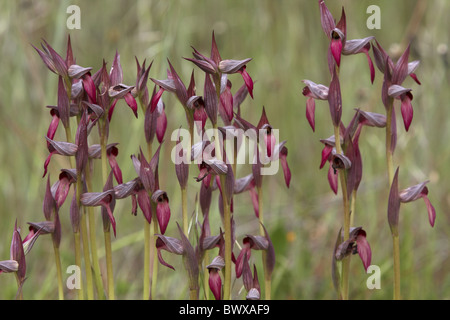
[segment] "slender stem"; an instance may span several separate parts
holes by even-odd
[[[148,300],[150,297],[150,250],[151,242],[150,238],[151,228],[150,222],[149,224],[147,220],[145,220],[144,231],[144,264],[143,287],[143,300]]]
[[[82,264],[81,251],[81,239],[80,232],[74,232],[75,253],[75,262],[77,266],[81,269]],[[79,283],[80,287],[78,290],[78,299],[80,300],[84,300],[84,292],[83,283],[82,279],[79,279]],[[81,273],[80,276],[81,278]]]
[[[392,119],[393,105],[393,101],[391,98],[391,101],[387,110],[386,127],[386,156],[388,175],[388,180],[389,188],[393,180],[394,172],[393,155],[391,142],[392,143],[391,137],[392,133],[391,131]]]
[[[21,300],[23,300],[23,293],[21,285],[22,286],[21,280],[20,280],[17,272],[13,273],[15,274],[16,282],[17,282],[18,290],[19,295],[17,296],[16,294],[16,299]]]
[[[95,218],[94,211],[93,207],[87,207],[88,213],[89,235],[89,239],[91,247],[91,253],[92,265],[94,273],[95,282],[97,290],[98,299],[104,300],[105,298],[102,277],[100,269],[99,260],[97,251],[96,230],[96,223]],[[93,192],[92,179],[90,172],[90,166],[88,161],[86,169],[85,175],[88,192]]]
[[[187,200],[187,192],[186,188],[181,188],[182,204],[182,213],[183,227],[183,231],[186,236],[187,238],[188,236],[188,219]]]
[[[158,263],[156,246],[156,242],[157,238],[156,234],[158,234],[158,225],[156,215],[156,206],[153,202],[152,205],[152,212],[153,228],[150,229],[150,241],[151,247],[150,245],[151,252],[150,250],[150,255],[151,261],[150,259],[152,277],[151,278],[151,291],[150,298],[152,299],[154,298],[154,294],[156,290],[158,274]]]
[[[224,218],[223,225],[224,223],[225,241],[225,258],[224,277],[223,296],[224,300],[231,300],[231,256],[232,252],[231,229],[231,218],[230,205],[228,202],[228,197],[226,194],[225,181],[226,177],[223,175],[220,176],[220,181],[222,188],[222,195],[224,214]],[[219,137],[219,133],[218,129],[217,124],[213,124],[214,137],[215,143],[215,154],[217,159],[222,160],[222,156]]]
[[[104,233],[105,253],[107,269],[108,296],[108,300],[115,300],[114,278],[113,274],[112,255],[111,240],[110,231],[104,229]],[[106,184],[108,177],[107,147],[107,115],[105,114],[101,120],[100,125],[102,126],[101,131],[100,141],[101,147],[101,154],[102,172],[103,184]]]
[[[342,193],[343,200],[344,214],[344,241],[348,240],[350,232],[350,213],[349,200],[347,188],[347,179],[345,169],[339,171],[339,176]],[[342,263],[342,300],[348,300],[349,278],[350,257],[345,257]],[[340,143],[340,139],[339,126],[335,126],[334,129],[335,140],[336,154],[343,154],[342,149]]]
[[[231,216],[230,207],[228,203],[227,197],[224,193],[223,197],[224,217],[225,241],[225,265],[224,288],[224,300],[231,300],[231,258],[232,253],[231,251],[232,247],[231,238]],[[221,175],[221,182],[222,186],[225,186],[225,177]],[[225,193],[225,187],[222,187],[223,192]]]
[[[265,285],[265,300],[270,300],[271,298],[271,277],[268,273],[266,269],[266,264],[265,264],[267,252],[263,250],[262,255],[263,269],[264,273]],[[263,227],[264,221],[263,198],[262,187],[258,187],[257,189],[258,197],[258,208],[260,227],[259,225],[260,230],[260,234],[261,236],[265,236],[264,228]]]
[[[88,300],[94,300],[94,288],[92,272],[91,266],[89,246],[89,241],[88,236],[86,216],[85,207],[81,215],[81,235],[83,246],[83,251],[85,264],[85,268],[87,289],[87,296]]]
[[[394,265],[394,300],[399,300],[401,299],[400,292],[400,251],[399,236],[397,235],[393,235],[393,245]]]
[[[53,245],[55,258],[55,264],[57,273],[58,293],[58,299],[60,300],[64,300],[63,280],[62,273],[61,262],[59,248],[56,243],[57,242],[53,241]]]
[[[390,99],[387,109],[386,130],[386,156],[388,176],[388,184],[390,188],[393,180],[394,175],[393,152],[391,142],[392,144],[392,132],[391,128],[393,119],[392,120],[393,108],[393,99]],[[400,300],[401,293],[400,286],[400,249],[399,238],[398,234],[393,234],[393,249],[394,271],[394,300]]]
[[[108,230],[104,232],[105,249],[106,265],[107,269],[108,291],[108,299],[110,300],[114,300],[115,298],[114,282],[113,273],[112,259],[111,238],[110,231]]]
[[[209,260],[209,252],[210,251],[206,250],[203,258],[204,264],[203,264],[205,267],[201,269],[205,270],[203,272],[203,278],[204,292],[205,296],[204,298],[205,300],[209,300],[209,292],[210,294],[209,285],[209,272],[205,271],[206,269],[206,266]]]

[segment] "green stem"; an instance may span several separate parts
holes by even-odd
[[[111,241],[111,237],[110,232],[111,231],[108,230],[104,231],[105,250],[106,264],[107,269],[108,291],[108,299],[111,300],[115,300],[114,280],[113,275],[112,256]]]
[[[151,236],[150,238],[151,231],[151,227],[150,222],[149,224],[147,220],[145,220],[144,231],[144,264],[143,287],[143,300],[148,300],[150,297],[150,266]]]
[[[98,255],[97,251],[96,230],[96,223],[95,218],[94,211],[93,207],[87,207],[88,213],[89,235],[89,239],[91,247],[91,252],[92,266],[93,268],[96,287],[97,289],[98,299],[104,300],[105,298],[102,278],[100,268]],[[88,162],[86,169],[85,175],[88,192],[93,192],[92,180],[90,172],[90,167]]]
[[[77,266],[81,269],[82,265],[81,246],[81,239],[80,232],[74,232],[75,253],[75,262]],[[78,299],[80,300],[84,300],[84,293],[83,282],[81,278],[81,274],[80,273],[79,286],[80,284],[80,289],[78,289]]]
[[[386,157],[388,174],[388,178],[389,188],[391,184],[394,176],[393,152],[391,150],[391,142],[392,144],[391,136],[392,134],[391,129],[392,121],[393,103],[393,99],[391,99],[387,110],[386,125]]]
[[[156,242],[157,238],[156,234],[158,234],[158,226],[156,214],[156,205],[152,203],[152,212],[153,228],[150,229],[150,245],[151,243],[150,250],[151,248],[150,254],[150,258],[151,258],[150,262],[152,267],[151,272],[152,275],[151,280],[151,291],[150,298],[152,299],[154,298],[154,294],[156,291],[157,282],[158,274],[158,263],[156,246]]]
[[[85,206],[83,212],[81,212],[81,235],[83,246],[83,251],[85,264],[86,282],[87,292],[87,296],[88,300],[94,300],[94,288],[92,272],[90,257],[89,245],[89,241],[87,227],[86,215]]]
[[[393,180],[394,174],[393,154],[392,149],[392,138],[391,140],[392,133],[391,129],[393,118],[392,120],[393,108],[393,99],[390,99],[387,109],[386,126],[386,157],[388,176],[388,184],[390,189]],[[394,300],[400,300],[400,251],[399,238],[398,234],[393,234],[393,249],[394,271]]]
[[[104,233],[105,253],[107,269],[108,296],[108,300],[115,300],[114,279],[113,270],[112,257],[111,240],[110,231],[104,229]],[[107,115],[105,114],[101,120],[100,125],[102,126],[100,139],[101,149],[102,176],[103,180],[103,185],[105,185],[107,181],[108,177],[107,147],[107,122]]]
[[[187,199],[187,192],[186,187],[182,188],[181,187],[182,205],[182,213],[183,227],[183,231],[187,238],[189,237],[188,232],[188,218]]]
[[[345,169],[339,171],[339,176],[342,193],[343,200],[344,214],[344,241],[348,240],[350,232],[350,211],[348,194],[347,187],[347,179]],[[349,275],[350,257],[345,257],[342,263],[342,300],[348,300],[349,280]],[[340,143],[340,139],[339,126],[335,126],[334,129],[335,140],[336,154],[343,154],[342,149]]]
[[[225,258],[224,277],[223,296],[224,300],[231,300],[231,256],[232,252],[231,229],[231,217],[230,206],[228,202],[228,198],[225,187],[226,181],[225,182],[226,177],[224,175],[220,175],[220,181],[222,188],[222,195],[224,214],[224,218],[223,225],[224,223],[225,241]],[[215,147],[215,155],[218,160],[222,160],[222,155],[220,145],[219,134],[217,124],[213,124]]]
[[[61,262],[59,249],[55,241],[53,241],[53,245],[55,258],[55,264],[57,273],[58,293],[58,299],[60,300],[64,300],[63,280],[62,273]]]
[[[400,251],[399,236],[397,235],[393,235],[393,246],[394,266],[394,300],[399,300],[401,299],[400,292]]]

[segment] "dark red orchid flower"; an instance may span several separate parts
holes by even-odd
[[[209,58],[198,52],[195,48],[193,53],[194,59],[189,58],[185,58],[185,59],[194,63],[198,67],[206,73],[213,75],[220,80],[221,74],[229,74],[240,73],[243,78],[245,84],[251,97],[253,98],[253,81],[252,79],[246,70],[247,63],[251,61],[251,58],[246,59],[242,60],[222,60],[216,44],[214,32],[213,31],[212,38],[211,54]],[[226,86],[226,82],[224,85]]]
[[[329,67],[331,72],[334,68],[334,62],[340,68],[341,55],[352,55],[360,53],[364,53],[368,60],[371,78],[371,82],[373,83],[375,76],[375,71],[372,60],[369,54],[369,51],[371,46],[370,41],[374,39],[374,37],[369,37],[362,39],[347,40],[346,17],[344,8],[342,8],[341,18],[337,24],[325,3],[324,0],[319,0],[319,5],[322,28],[327,37],[330,39],[329,54]]]
[[[366,238],[366,232],[361,227],[353,228],[350,231],[349,239],[340,243],[335,252],[336,261],[340,261],[349,255],[358,253],[360,257],[364,267],[366,271],[371,264],[371,259],[372,255],[370,246]]]
[[[161,233],[164,234],[165,232],[170,219],[171,214],[169,204],[169,199],[166,192],[161,190],[156,190],[152,195],[151,201],[152,200],[155,204],[156,202],[156,214],[157,218],[160,228]]]
[[[222,280],[220,275],[220,271],[225,267],[225,263],[224,259],[220,256],[216,256],[208,266],[206,266],[209,272],[209,286],[216,300],[221,300],[222,298]]]

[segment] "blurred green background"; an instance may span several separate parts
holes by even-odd
[[[265,223],[274,243],[277,260],[273,278],[273,299],[336,299],[330,275],[332,250],[342,219],[341,195],[335,196],[328,186],[326,169],[318,170],[322,146],[319,140],[333,134],[326,102],[318,102],[316,110],[316,133],[312,132],[305,118],[305,99],[301,93],[303,78],[328,85],[330,80],[326,60],[327,40],[321,28],[317,1],[295,0],[123,1],[41,1],[0,1],[0,260],[9,259],[9,248],[15,220],[22,229],[22,237],[26,236],[27,222],[44,220],[42,210],[45,182],[42,178],[44,160],[48,154],[44,138],[51,118],[45,106],[56,104],[57,77],[48,71],[31,45],[38,46],[43,38],[65,56],[67,34],[71,35],[74,54],[78,64],[99,70],[103,58],[111,65],[116,50],[120,52],[125,84],[134,85],[136,73],[135,59],[153,61],[150,77],[164,80],[169,59],[186,84],[195,66],[181,57],[191,57],[192,46],[208,55],[213,29],[222,58],[234,59],[253,58],[246,69],[255,81],[254,100],[247,99],[242,106],[243,117],[256,124],[264,106],[273,128],[280,128],[280,138],[287,141],[292,179],[290,189],[286,189],[282,173],[264,179]],[[436,209],[437,217],[434,229],[429,226],[424,201],[402,205],[400,221],[402,293],[404,299],[450,299],[449,223],[450,219],[449,170],[450,102],[449,79],[450,2],[445,0],[326,1],[335,18],[339,18],[342,6],[346,6],[348,39],[373,36],[395,57],[411,42],[411,60],[421,59],[417,74],[422,83],[419,87],[410,78],[403,85],[413,87],[414,117],[410,131],[406,133],[398,115],[399,138],[394,163],[400,166],[400,187],[404,188],[429,179],[429,197]],[[388,192],[384,154],[384,132],[374,128],[364,129],[360,142],[364,171],[356,205],[355,225],[365,227],[372,250],[372,263],[381,267],[381,290],[366,289],[367,276],[359,259],[355,256],[351,263],[350,299],[392,299],[392,244],[386,213]],[[142,297],[143,219],[141,212],[134,218],[130,213],[130,199],[119,201],[116,207],[117,237],[113,242],[116,294],[118,299],[138,299]],[[357,106],[367,111],[385,113],[380,97],[382,78],[378,70],[375,81],[371,86],[366,57],[362,54],[343,58],[341,80],[344,107],[343,120],[347,124]],[[57,299],[51,237],[42,236],[27,257],[27,279],[24,286],[24,299]],[[112,119],[110,142],[120,142],[119,162],[126,182],[136,176],[129,157],[145,144],[142,113],[137,121],[121,101]],[[179,257],[163,252],[166,261],[174,265],[177,272],[161,267],[156,299],[187,299],[187,279]],[[181,221],[181,200],[173,164],[163,160],[160,166],[161,187],[169,193],[172,216],[166,235],[177,237],[176,221]],[[235,197],[236,236],[239,242],[247,234],[257,234],[259,228],[248,193]],[[168,160],[173,143],[169,134],[181,125],[186,126],[183,110],[173,95],[164,94],[169,125],[161,156]],[[63,237],[61,246],[63,270],[73,263],[73,241],[66,203],[61,210]],[[13,299],[16,291],[14,275],[2,274],[0,278],[0,299]],[[381,30],[369,30],[366,26],[367,6],[377,4],[381,10]],[[81,30],[70,30],[66,28],[67,7],[73,4],[81,8]],[[52,183],[61,168],[68,167],[68,160],[56,155],[50,164]],[[193,211],[197,183],[189,179],[189,212]],[[216,196],[212,205],[213,233],[218,233],[219,219]],[[233,298],[242,298],[240,279],[233,285]],[[258,252],[253,256],[263,283],[260,256]],[[242,83],[241,76],[230,76],[236,90]],[[197,69],[198,92],[202,92],[201,72]],[[55,140],[64,140],[64,133],[60,127]],[[250,172],[243,167],[237,174],[243,176]],[[102,236],[99,225],[98,240],[102,251]],[[197,175],[197,170],[191,167],[190,177]],[[90,143],[97,143],[95,132]],[[67,299],[73,295],[66,290]]]

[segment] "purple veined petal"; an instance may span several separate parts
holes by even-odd
[[[235,268],[236,278],[240,278],[242,274],[244,266],[244,257],[247,257],[247,259],[250,259],[251,253],[251,251],[249,243],[247,240],[244,240],[244,244],[236,260],[235,264]]]
[[[246,58],[248,59],[240,60],[222,60],[218,65],[219,69],[222,73],[231,74],[236,73],[249,62],[253,59],[249,58]]]
[[[249,94],[253,100],[253,90],[254,84],[252,79],[246,70],[246,66],[243,66],[238,72],[241,74],[243,78]]]
[[[307,85],[303,88],[302,93],[305,96],[316,99],[323,100],[328,100],[329,88],[324,85],[320,84],[317,84],[309,80],[303,80],[301,81]]]
[[[213,30],[212,34],[212,38],[211,51],[210,56],[212,61],[213,60],[216,64],[220,64],[219,63],[222,59],[219,52],[216,42],[215,38],[215,34]]]
[[[42,46],[49,56],[51,56],[57,75],[58,74],[64,78],[68,76],[68,68],[66,62],[44,39],[45,47],[43,44]]]
[[[60,118],[63,123],[64,127],[66,127],[69,125],[70,109],[70,104],[65,87],[63,79],[60,75],[58,78],[58,101],[57,103],[58,107],[58,111]]]
[[[26,270],[25,252],[24,251],[22,238],[21,238],[19,229],[17,227],[17,220],[16,220],[12,238],[10,250],[10,256],[11,260],[14,260],[18,262],[18,269],[16,274],[19,279],[21,283],[25,280]]]
[[[129,91],[124,97],[125,100],[127,104],[132,110],[136,118],[138,118],[137,108],[137,103],[135,99]]]
[[[411,103],[412,98],[412,94],[409,92],[402,97],[401,104],[401,111],[404,123],[405,129],[407,131],[408,131],[413,118],[413,109]]]
[[[363,230],[361,230],[358,235],[356,239],[357,249],[359,255],[362,261],[366,273],[368,268],[371,264],[371,259],[372,255],[370,246],[366,238],[366,232]]]
[[[327,37],[330,38],[331,33],[334,28],[336,27],[334,18],[333,17],[326,5],[324,1],[325,0],[319,0],[319,5],[321,22],[322,28]]]
[[[388,88],[388,95],[393,98],[401,98],[403,95],[408,93],[412,91],[413,90],[409,88],[405,88],[399,85],[394,85],[396,84],[392,85]]]
[[[434,207],[431,203],[427,196],[428,190],[427,191],[427,192],[422,195],[422,197],[427,207],[428,214],[429,220],[431,227],[434,227],[436,216],[436,212]]]
[[[157,235],[158,237],[156,241],[156,246],[158,257],[159,262],[163,265],[175,271],[174,267],[167,263],[166,263],[162,257],[161,250],[165,250],[171,253],[177,254],[178,255],[182,255],[184,254],[184,250],[182,242],[178,239],[161,235]]]
[[[114,99],[114,100],[109,109],[108,114],[108,122],[112,121],[111,120],[114,109],[117,103],[118,99]]]
[[[47,137],[51,140],[53,140],[56,133],[56,131],[58,127],[60,118],[59,117],[59,112],[56,110],[51,108],[50,113],[52,116],[52,120],[49,126],[47,133]],[[47,142],[47,145],[49,145],[49,142]]]
[[[370,44],[370,43],[367,44],[368,48],[364,47],[362,50],[362,52],[366,55],[368,62],[370,71],[371,79],[371,83],[373,84],[375,77],[375,70],[373,62],[369,54]]]
[[[88,97],[90,101],[90,103],[96,104],[96,88],[91,76],[90,75],[89,73],[82,77],[82,84],[84,89],[88,95]]]
[[[161,190],[158,190],[153,193],[152,197],[152,201],[157,204],[156,209],[156,213],[161,233],[164,234],[166,230],[171,215],[167,193]]]
[[[165,90],[163,87],[160,87],[160,88],[157,93],[153,95],[151,100],[150,107],[150,112],[154,112],[154,111],[157,107],[162,95]]]
[[[37,52],[41,58],[44,63],[50,71],[56,74],[57,74],[57,72],[54,64],[50,56],[46,53],[32,45],[32,46]]]
[[[252,203],[256,217],[259,218],[259,207],[258,194],[255,188],[255,185],[253,181],[252,180],[251,187],[249,190],[250,195],[251,197]]]
[[[227,84],[223,93],[221,93],[220,98],[220,106],[219,111],[223,111],[220,113],[224,113],[223,119],[225,117],[224,121],[226,125],[230,124],[233,118],[233,96],[231,92],[231,82],[227,80]]]
[[[266,134],[264,136],[264,141],[266,148],[267,155],[270,159],[271,158],[275,147],[276,141],[275,135],[271,133],[271,129],[270,126],[268,126]]]
[[[2,272],[9,273],[17,272],[18,270],[19,265],[17,261],[13,260],[2,260],[4,261],[0,261],[0,275]]]
[[[388,221],[390,226],[391,232],[394,236],[398,236],[398,227],[399,217],[400,203],[401,205],[398,187],[398,178],[399,168],[397,168],[392,182],[391,183],[390,193],[389,195],[387,215],[388,215]]]
[[[335,194],[337,194],[338,190],[338,171],[336,170],[332,167],[332,163],[330,161],[330,164],[327,177],[328,177],[328,180],[330,187]]]
[[[313,131],[314,133],[315,131],[315,102],[314,98],[308,98],[306,104],[306,117]]]
[[[50,220],[52,216],[53,210],[57,209],[56,208],[56,203],[52,195],[51,191],[50,180],[50,175],[47,180],[46,189],[44,197],[43,206],[43,212],[46,219],[46,220]]]
[[[394,67],[392,77],[392,83],[395,84],[401,84],[405,80],[409,73],[408,74],[409,65],[408,67],[408,62],[410,50],[410,45],[408,45],[408,46],[402,55],[399,59]]]
[[[123,183],[122,173],[120,168],[117,162],[116,158],[118,154],[118,148],[114,146],[113,146],[108,150],[107,154],[108,160],[116,180],[119,185]]]
[[[205,76],[204,91],[204,96],[205,110],[209,118],[213,125],[217,123],[218,107],[217,100],[217,96],[216,89],[211,79],[210,75],[207,72]]]
[[[322,155],[320,167],[321,170],[324,166],[326,162],[330,160],[330,156],[332,152],[334,147],[330,145],[326,144],[325,145],[322,151]]]
[[[287,160],[288,150],[287,148],[283,146],[280,152],[280,159],[284,175],[286,185],[289,189],[291,178],[291,173]]]
[[[210,268],[209,271],[209,278],[208,282],[210,289],[212,292],[216,300],[221,300],[222,296],[222,281],[219,273],[218,270],[214,268]]]
[[[73,181],[70,178],[67,174],[63,173],[61,173],[59,179],[59,183],[55,193],[55,197],[54,197],[56,202],[57,208],[61,207],[65,201],[69,192],[70,186]]]
[[[333,38],[335,37],[334,35],[330,43],[330,49],[333,57],[338,67],[340,67],[341,56],[342,54],[342,49],[343,47],[341,38],[337,37],[338,38]]]
[[[48,170],[48,166],[50,162],[51,158],[54,154],[58,154],[59,153],[55,150],[51,152],[46,159],[44,163],[44,172],[42,177],[46,177],[44,176],[46,175]]]
[[[120,55],[116,50],[116,52],[111,69],[109,79],[110,77],[110,85],[113,86],[117,85],[123,82],[123,73],[120,61]]]
[[[329,107],[332,120],[335,127],[339,126],[341,121],[342,109],[342,101],[340,85],[338,76],[335,69],[333,71],[333,75],[331,83],[330,83],[328,99]]]
[[[146,190],[144,189],[140,189],[137,194],[137,201],[139,206],[142,211],[145,218],[149,224],[151,223],[152,215],[152,211],[151,207],[150,198]]]
[[[167,119],[165,111],[163,106],[157,118],[156,125],[156,135],[159,143],[161,144],[164,138],[165,133],[167,128]]]

